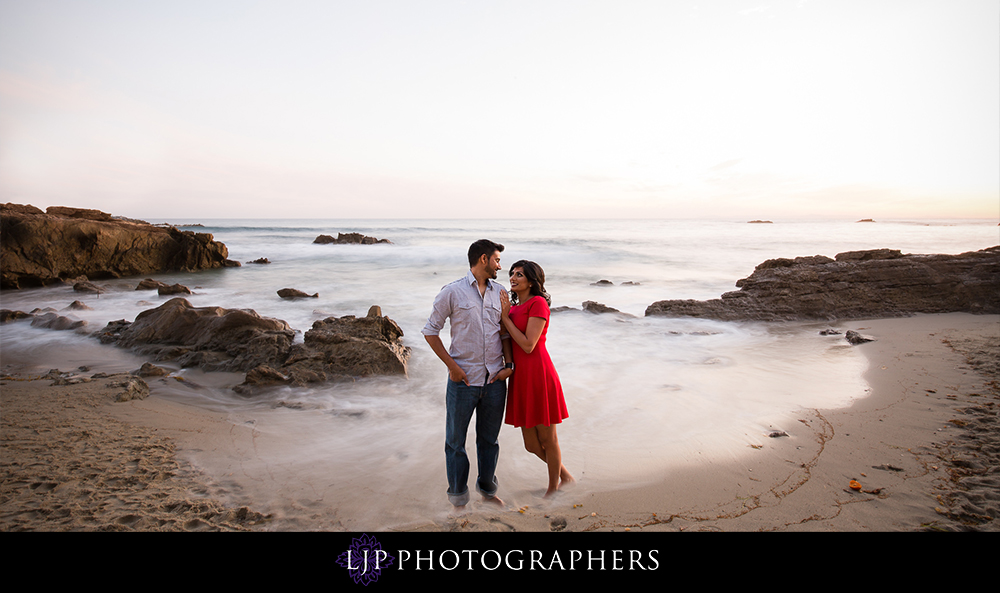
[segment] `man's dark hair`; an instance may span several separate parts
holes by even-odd
[[[505,246],[486,239],[482,239],[473,243],[470,247],[468,252],[468,256],[470,268],[475,266],[481,257],[485,255],[489,258],[495,252],[503,252]]]

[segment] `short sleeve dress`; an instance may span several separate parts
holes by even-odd
[[[543,318],[547,322],[536,345],[530,355],[512,340],[513,359],[515,370],[509,382],[505,422],[516,427],[548,426],[560,423],[568,414],[560,381],[546,348],[546,338],[550,313],[549,306],[542,296],[535,296],[525,302],[511,307],[509,316],[516,327],[524,333],[530,316]]]

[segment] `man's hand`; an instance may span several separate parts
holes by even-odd
[[[505,368],[500,371],[490,380],[490,384],[494,383],[494,382],[508,379],[513,373],[512,369]]]
[[[463,383],[468,386],[469,385],[466,373],[456,364],[454,367],[449,369],[449,376],[452,381],[459,383]]]
[[[469,385],[466,373],[462,370],[448,353],[438,335],[425,335],[424,337],[437,356],[445,363],[448,368],[449,376],[452,381],[463,383]]]

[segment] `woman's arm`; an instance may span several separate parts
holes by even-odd
[[[523,351],[530,354],[533,351],[539,340],[546,323],[546,319],[539,317],[529,317],[526,327],[526,331],[522,333],[511,320],[508,315],[510,306],[507,294],[502,292],[501,297],[502,305],[501,309],[502,313],[502,322],[513,340],[521,347]]]

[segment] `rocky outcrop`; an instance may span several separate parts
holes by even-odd
[[[184,298],[174,298],[156,308],[140,312],[133,323],[122,320],[109,323],[99,334],[102,342],[117,344],[151,356],[155,360],[171,360],[183,367],[197,366],[209,371],[246,371],[261,364],[281,364],[286,357],[294,337],[294,332],[284,320],[262,317],[252,310],[226,309],[219,307],[194,307]]]
[[[0,204],[0,288],[9,289],[47,285],[66,281],[106,279],[168,271],[188,271],[241,265],[228,259],[228,251],[225,245],[214,240],[211,234],[179,230],[174,227],[158,227],[144,222],[117,219],[106,213],[94,210],[50,206],[45,213],[31,205]]]
[[[147,278],[141,281],[134,290],[159,290],[160,288],[169,287],[169,285],[161,281],[156,280]]]
[[[234,388],[239,393],[250,394],[263,387],[285,384],[300,385],[327,381],[344,380],[375,375],[406,375],[410,349],[402,345],[403,332],[393,320],[382,315],[379,306],[372,306],[366,317],[342,316],[316,321],[304,337],[304,343],[292,346],[283,365],[261,365],[247,373],[244,383]]]
[[[158,294],[162,296],[166,296],[178,294],[193,294],[191,290],[187,287],[178,283],[173,285],[163,285],[158,287],[157,290]]]
[[[103,342],[130,348],[159,361],[169,360],[182,367],[198,366],[207,371],[247,371],[244,383],[236,391],[248,394],[263,386],[279,384],[299,385],[374,375],[406,375],[410,349],[402,345],[402,331],[394,321],[382,315],[379,307],[373,306],[366,317],[332,317],[316,322],[304,337],[304,343],[293,345],[294,332],[285,321],[262,317],[252,310],[226,309],[219,307],[194,307],[184,298],[174,298],[161,306],[141,312],[133,322],[122,320],[112,322],[95,335]]]
[[[318,298],[318,293],[316,293],[311,295],[300,290],[291,288],[284,288],[277,291],[277,293],[281,298],[285,299],[308,298]]]
[[[86,320],[79,320],[64,316],[61,316],[54,312],[45,312],[47,313],[38,314],[34,316],[31,322],[31,326],[45,329],[64,330],[79,330],[87,325]]]
[[[381,243],[392,244],[389,240],[366,236],[359,233],[338,233],[337,239],[329,235],[320,235],[315,239],[313,243],[318,244],[362,244],[367,245]]]
[[[721,298],[707,301],[669,300],[652,303],[646,310],[646,315],[702,317],[723,320],[778,320],[839,319],[904,316],[915,313],[969,312],[974,313],[1000,313],[1000,245],[979,251],[953,255],[905,255],[896,250],[883,249],[840,253],[834,259],[818,256],[768,260],[757,266],[752,274],[736,283],[740,290],[724,293]]]

